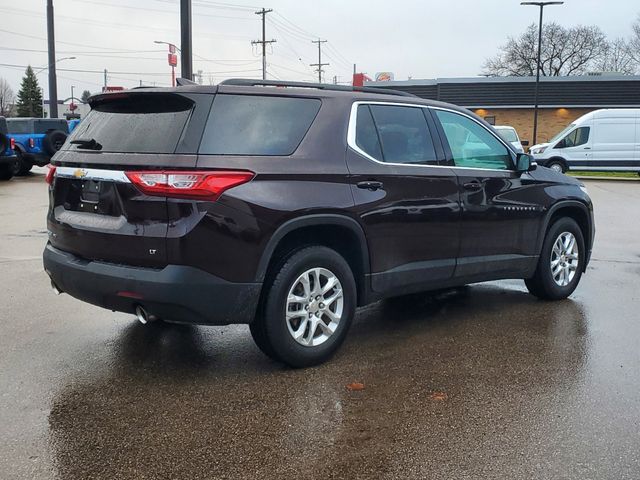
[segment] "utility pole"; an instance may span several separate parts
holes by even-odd
[[[103,92],[105,92],[106,91],[108,83],[107,78],[107,70],[105,67],[104,71],[104,75]]]
[[[251,41],[252,45],[262,44],[262,79],[266,80],[266,44],[276,43],[276,40],[274,39],[267,41],[266,38],[266,14],[272,12],[272,9],[265,9],[263,6],[262,10],[254,13],[262,16],[262,40]]]
[[[48,60],[49,66],[48,70],[49,76],[49,97],[50,111],[49,118],[58,118],[57,90],[57,86],[55,50],[54,19],[54,15],[53,0],[47,0],[47,10],[46,14],[47,18],[48,55]]]
[[[180,50],[181,56],[181,77],[190,80],[193,80],[192,62],[192,11],[191,0],[180,0],[181,35],[181,46]]]
[[[319,39],[315,41],[312,41],[312,43],[316,43],[318,46],[318,63],[316,64],[310,64],[310,66],[314,66],[318,68],[316,70],[318,73],[318,83],[322,83],[322,73],[325,71],[321,68],[324,66],[331,65],[328,63],[322,63],[322,61],[321,44],[327,42],[327,40],[323,40]]]

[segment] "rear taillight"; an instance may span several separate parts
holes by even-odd
[[[47,170],[45,178],[45,180],[48,185],[52,185],[54,178],[56,170],[56,166],[50,165],[51,164],[47,165]]]
[[[142,192],[148,195],[207,200],[214,201],[225,191],[231,188],[250,181],[254,176],[254,172],[242,171],[131,171],[125,173],[134,185]]]
[[[29,146],[30,148],[34,148],[35,146],[35,142],[33,138],[29,138]]]
[[[11,150],[14,150],[15,148],[15,140],[14,138],[10,138],[10,146]]]

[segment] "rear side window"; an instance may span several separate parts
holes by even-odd
[[[321,103],[318,99],[269,96],[233,95],[218,94],[215,98],[205,129],[199,151],[200,154],[235,155],[285,156],[292,154],[298,147],[319,111]]]
[[[422,108],[385,105],[369,105],[376,126],[382,149],[383,161],[389,163],[414,164],[437,164],[436,157],[433,143]]]
[[[382,161],[383,158],[377,131],[374,123],[373,118],[367,105],[359,105],[357,109],[356,140],[356,145],[366,153],[376,160]]]
[[[70,140],[79,139],[94,140],[102,146],[101,151],[121,153],[174,153],[193,106],[193,101],[179,95],[169,94],[138,94],[115,99],[109,99],[95,107],[72,132]],[[66,142],[66,148],[79,149],[79,147]]]
[[[18,134],[27,134],[31,133],[32,128],[32,124],[30,120],[9,119],[7,122],[7,128],[9,133]]]
[[[34,120],[34,124],[33,129],[35,134],[44,134],[51,130],[60,130],[64,132],[68,132],[68,124],[66,120],[46,119],[38,119]]]

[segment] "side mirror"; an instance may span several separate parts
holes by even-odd
[[[524,153],[518,153],[516,157],[516,172],[522,173],[535,170],[537,168],[537,164],[532,155]]]
[[[529,146],[530,142],[527,140],[522,140],[521,143],[522,146],[525,147]]]
[[[556,144],[554,148],[565,148],[566,146],[566,142],[564,138],[563,140],[562,140]]]

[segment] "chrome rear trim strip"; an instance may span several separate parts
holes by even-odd
[[[126,176],[124,171],[114,170],[85,168],[63,167],[57,167],[55,173],[56,177],[77,179],[82,180],[109,181],[120,183],[131,183],[128,177]]]

